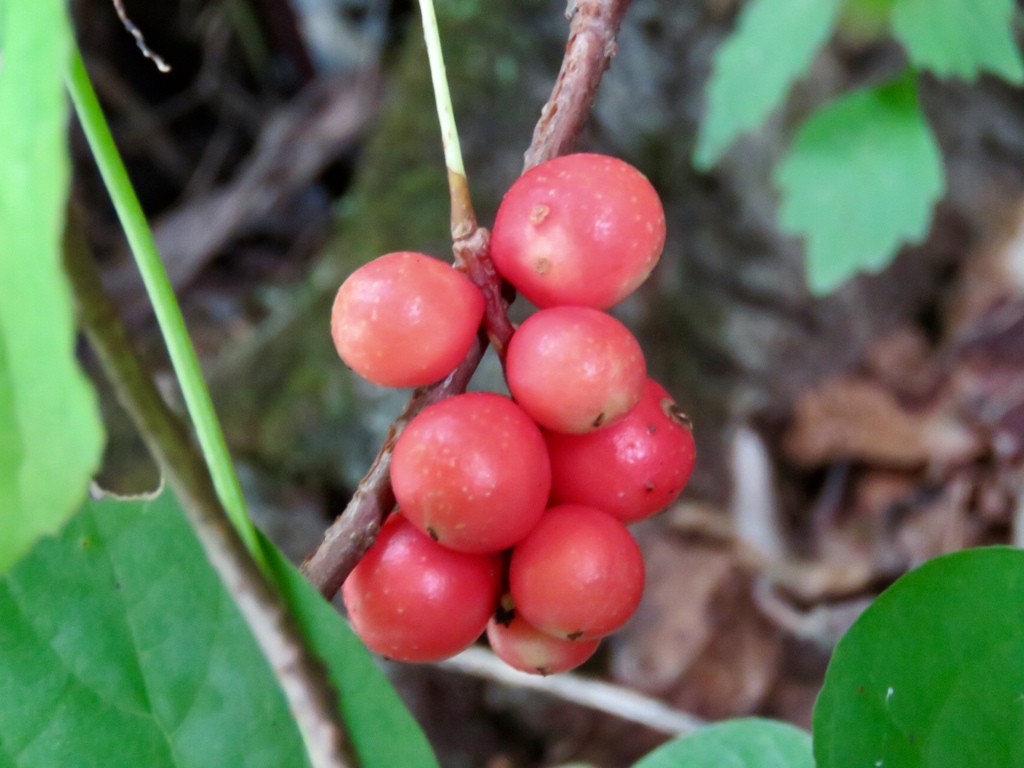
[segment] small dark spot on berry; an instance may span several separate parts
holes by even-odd
[[[645,491],[648,493],[652,493],[655,489],[655,487],[653,483],[647,483],[645,486]]]
[[[550,207],[546,205],[542,204],[533,208],[530,214],[529,219],[532,224],[538,225],[546,219],[550,212]]]
[[[652,424],[648,424],[647,427],[647,431],[651,434],[652,434],[656,433],[657,429],[656,425]]]
[[[692,430],[692,421],[686,414],[682,412],[674,401],[670,398],[663,398],[660,403],[662,410],[669,419],[679,425]]]
[[[431,527],[427,527],[427,531],[430,537],[433,541],[438,542],[439,540],[439,536],[435,530]]]
[[[566,635],[568,640],[576,640],[583,636],[584,632],[581,630]]]
[[[549,259],[541,257],[535,260],[534,263],[534,271],[538,274],[545,274],[550,268],[551,263]]]
[[[592,427],[596,429],[600,427],[605,422],[606,418],[606,414],[602,411],[592,423]]]
[[[80,542],[81,547],[84,549],[88,549],[92,545],[91,539],[87,538],[83,538]]]
[[[916,735],[913,733],[908,733],[908,742],[913,745],[916,741]]]
[[[856,688],[856,692],[859,694],[864,694],[865,692],[865,687],[862,685],[857,685]]]
[[[535,671],[542,676],[547,676],[551,674],[551,670],[550,667],[546,667],[540,666],[542,667],[534,667]]]
[[[118,582],[114,584],[115,590],[120,591],[121,589],[121,584]]]
[[[511,624],[515,617],[515,611],[514,607],[506,607],[503,601],[496,609],[494,615],[494,619],[496,623],[504,627],[507,627]]]

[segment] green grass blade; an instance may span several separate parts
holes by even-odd
[[[152,233],[105,119],[78,48],[74,46],[66,82],[78,117],[137,262],[163,336],[201,447],[220,500],[253,556],[265,571],[266,563],[254,526],[247,515],[244,497],[193,346],[171,284],[159,255]]]

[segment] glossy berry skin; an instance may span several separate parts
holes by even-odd
[[[659,197],[646,177],[630,165],[616,158],[593,154],[572,154],[553,159],[522,174],[507,192],[497,212],[491,240],[491,256],[498,271],[530,301],[539,307],[574,305],[604,309],[619,303],[646,279],[658,261],[665,241],[665,216]]]
[[[504,550],[524,538],[538,521],[546,505],[550,489],[550,466],[542,433],[529,417],[511,400],[498,394],[473,392],[455,396],[422,410],[401,434],[392,457],[391,480],[399,504],[409,521],[442,545],[463,552],[484,553]]]
[[[639,547],[623,524],[611,516],[594,508],[577,505],[559,505],[548,510],[528,537],[513,549],[509,569],[509,586],[517,611],[529,623],[546,634],[571,640],[585,640],[599,638],[622,626],[636,610],[642,594],[644,582],[644,563]]]
[[[648,380],[639,403],[629,414],[608,428],[584,435],[546,434],[553,474],[552,501],[559,503],[575,503],[598,507],[628,524],[643,519],[665,508],[677,498],[689,479],[696,457],[694,439],[688,424],[669,394],[653,380]]]
[[[484,631],[500,593],[502,562],[499,555],[472,555],[451,551],[432,541],[396,513],[385,522],[376,541],[342,585],[343,599],[355,632],[372,651],[391,659],[410,662],[431,662],[450,657],[472,644]]]
[[[480,291],[462,274],[447,264],[424,254],[409,252],[397,252],[382,256],[354,271],[340,288],[332,309],[331,332],[337,350],[343,361],[359,375],[376,384],[393,387],[414,387],[429,384],[449,374],[466,355],[474,341],[484,312],[484,300]]]
[[[548,429],[566,433],[581,434],[607,425],[626,414],[639,400],[647,377],[644,357],[639,343],[622,323],[606,313],[584,307],[557,307],[537,312],[525,321],[514,334],[507,348],[506,376],[510,391],[518,404],[539,424]]]
[[[573,641],[550,636],[539,631],[517,614],[509,623],[503,623],[492,617],[487,626],[487,636],[493,652],[508,665],[518,670],[533,674],[547,675],[568,671],[582,664],[594,654],[600,643],[599,639]]]

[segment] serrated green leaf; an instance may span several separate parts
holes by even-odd
[[[303,744],[274,677],[230,599],[207,562],[173,497],[166,493],[155,501],[89,501],[59,536],[42,541],[0,581],[0,766],[22,768],[221,768],[228,766],[283,768],[307,766]],[[368,655],[338,616],[327,617],[322,599],[314,607],[307,589],[293,585],[299,613],[333,678],[342,682],[346,719],[365,767],[437,766],[419,730]],[[376,716],[390,729],[386,738],[362,729]],[[278,571],[290,580],[298,576],[268,544]]]
[[[735,30],[714,54],[711,77],[707,90],[707,112],[700,125],[694,161],[698,168],[708,169],[739,135],[758,126],[777,105],[783,101],[792,82],[808,68],[814,56],[831,34],[843,0],[752,0],[741,11]]]
[[[917,101],[915,87],[909,79],[878,88],[853,92],[819,110],[801,126],[787,154],[776,169],[775,179],[783,194],[779,222],[785,231],[806,237],[807,278],[814,293],[826,293],[860,270],[877,271],[888,265],[901,243],[921,240],[928,231],[934,203],[943,195],[945,185],[941,154]]]
[[[82,502],[89,478],[99,464],[103,437],[95,396],[74,358],[75,337],[71,299],[61,267],[60,250],[69,175],[66,141],[67,107],[62,80],[69,50],[69,35],[63,0],[37,0],[0,4],[0,51],[0,326],[0,574],[7,570],[40,536],[56,531]]]
[[[1014,38],[1013,24],[1014,0],[896,0],[891,13],[892,31],[907,49],[912,63],[916,66],[929,69],[939,76],[954,76],[972,80],[982,71],[988,71],[1016,83],[1024,82],[1024,64]]]
[[[749,718],[723,722],[703,728],[691,735],[680,737],[663,745],[636,763],[632,768],[814,768],[810,734],[785,723],[755,718]]]
[[[932,560],[899,579],[868,608],[837,646],[814,711],[814,745],[818,768],[851,768],[871,765],[886,768],[963,768],[967,766],[1024,766],[1024,605],[1024,551],[1006,546],[957,552]]]

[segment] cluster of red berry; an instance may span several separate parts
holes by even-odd
[[[601,638],[624,624],[636,609],[643,589],[644,566],[640,550],[625,525],[648,517],[673,502],[687,482],[696,456],[691,431],[666,390],[648,377],[641,347],[625,326],[603,310],[621,301],[647,278],[660,256],[665,236],[664,212],[655,190],[640,172],[616,158],[577,153],[537,166],[519,178],[503,199],[493,230],[490,254],[499,273],[540,309],[517,329],[508,345],[504,372],[513,398],[491,393],[465,393],[426,408],[409,423],[394,449],[390,476],[400,511],[387,520],[376,541],[343,585],[343,596],[355,631],[372,650],[399,661],[432,661],[451,656],[475,641],[485,629],[494,651],[515,669],[546,674],[574,668],[592,655]],[[388,386],[420,386],[449,374],[470,350],[485,309],[481,293],[460,271],[423,254],[403,252],[385,255],[353,273],[339,291],[332,313],[332,334],[342,360],[369,381]]]

